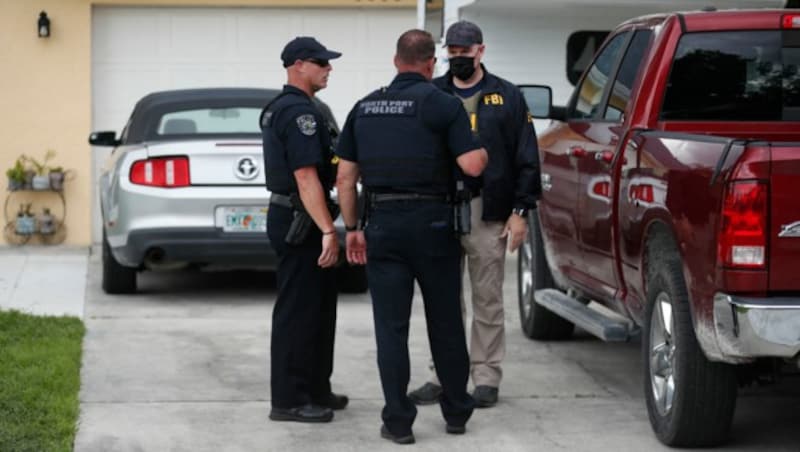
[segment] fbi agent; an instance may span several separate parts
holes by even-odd
[[[485,50],[482,31],[475,23],[460,20],[448,28],[445,41],[449,63],[449,72],[433,80],[434,85],[460,99],[470,118],[473,131],[489,154],[489,162],[480,179],[467,181],[473,190],[471,233],[462,237],[461,241],[471,286],[471,339],[470,343],[471,375],[476,388],[472,394],[478,408],[494,406],[497,402],[506,347],[504,321],[503,285],[506,248],[516,250],[527,235],[528,210],[534,208],[541,192],[539,175],[537,142],[531,116],[520,90],[513,84],[489,72],[481,62]],[[435,372],[431,372],[428,382],[408,395],[418,404],[436,403],[441,391]]]
[[[325,119],[312,101],[314,94],[325,87],[332,68],[328,61],[342,56],[339,52],[330,51],[312,37],[298,37],[287,44],[281,55],[288,80],[281,94],[264,108],[261,119],[267,188],[272,192],[268,220],[268,236],[279,258],[277,277],[278,296],[273,310],[271,340],[271,379],[272,407],[269,418],[275,421],[328,422],[333,418],[333,410],[345,408],[348,398],[331,392],[330,377],[332,373],[337,294],[332,267],[338,260],[339,247],[328,197],[335,175],[331,161],[332,145]]]
[[[408,334],[410,313],[415,279],[422,290],[431,350],[444,389],[440,402],[448,433],[462,433],[475,405],[466,388],[469,365],[460,305],[460,247],[453,228],[453,211],[449,199],[456,165],[469,175],[478,176],[487,162],[486,151],[477,146],[469,129],[469,121],[459,101],[430,84],[434,66],[434,44],[430,34],[413,29],[400,36],[394,61],[398,74],[389,86],[374,92],[359,102],[349,114],[337,148],[340,159],[337,185],[347,232],[347,256],[350,263],[367,265],[368,286],[372,297],[379,370],[385,399],[380,436],[402,444],[414,443],[412,425],[416,415],[416,407],[406,394],[409,378]],[[356,184],[359,176],[368,193],[369,217],[365,231],[357,231]]]

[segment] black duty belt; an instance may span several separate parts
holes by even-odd
[[[276,193],[272,193],[270,197],[270,204],[275,204],[283,207],[292,208],[292,205],[290,196]]]
[[[377,203],[395,201],[434,201],[449,202],[449,196],[445,195],[426,194],[414,193],[370,193],[369,198],[370,202]]]

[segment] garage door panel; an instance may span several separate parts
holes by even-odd
[[[170,27],[168,52],[165,56],[176,61],[194,61],[198,60],[205,61],[224,61],[230,46],[228,42],[227,32],[230,28],[225,17],[212,17],[207,14],[196,13],[182,14],[172,18]]]
[[[319,40],[327,47],[334,49],[352,57],[356,57],[359,53],[352,50],[357,48],[358,42],[362,39],[358,31],[361,27],[358,25],[363,24],[364,11],[360,11],[345,17],[337,17],[337,23],[335,28],[329,25],[330,17],[320,13],[303,15],[302,27],[305,34],[316,37]]]
[[[227,70],[223,67],[215,70],[210,69],[205,65],[179,65],[175,64],[169,72],[170,80],[169,86],[179,86],[182,88],[195,88],[225,86],[235,86],[236,78],[236,72]]]
[[[93,13],[93,36],[102,38],[92,40],[92,56],[94,62],[133,61],[147,61],[152,59],[159,49],[159,42],[158,23],[153,19],[152,14],[133,11],[126,14],[111,14],[111,10],[104,8],[94,8]],[[133,35],[137,39],[130,39]]]
[[[93,103],[94,112],[114,110],[128,112],[114,118],[117,122],[111,125],[113,129],[119,131],[124,124],[133,106],[138,99],[157,88],[164,85],[162,80],[164,74],[162,70],[158,68],[150,69],[136,69],[129,67],[120,67],[116,65],[106,65],[104,68],[95,68],[92,89],[93,97],[105,99],[103,103]]]
[[[361,42],[364,48],[360,54],[365,57],[362,61],[367,62],[375,61],[374,55],[378,57],[379,61],[384,60],[391,66],[392,57],[395,51],[397,39],[402,32],[414,27],[415,24],[408,24],[403,17],[393,14],[389,11],[378,11],[375,18],[371,17],[370,20],[366,20],[363,27],[363,39]],[[371,58],[366,56],[374,56]]]
[[[237,43],[238,53],[245,58],[263,58],[267,59],[274,56],[270,61],[278,64],[280,54],[286,42],[299,34],[299,19],[295,18],[287,19],[290,14],[289,10],[282,10],[269,9],[267,10],[254,10],[252,14],[242,17],[238,17],[237,36]]]
[[[262,87],[262,86],[279,88],[284,85],[286,76],[285,71],[275,71],[274,66],[268,69],[266,68],[256,68],[248,67],[237,71],[238,76],[236,85],[243,87]]]

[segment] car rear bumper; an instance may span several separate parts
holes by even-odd
[[[698,334],[698,339],[709,358],[719,361],[734,363],[748,362],[761,357],[794,358],[800,353],[800,297],[783,297],[763,298],[741,297],[718,292],[714,298],[713,323],[713,335]]]
[[[270,243],[266,233],[226,233],[218,228],[155,228],[135,230],[128,233],[125,245],[111,248],[113,256],[120,264],[131,267],[141,267],[146,258],[157,258],[162,262],[183,262],[232,266],[277,268],[277,256]]]

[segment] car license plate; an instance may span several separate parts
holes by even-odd
[[[216,226],[222,228],[224,232],[266,232],[266,221],[268,208],[265,206],[225,206],[216,208]]]

